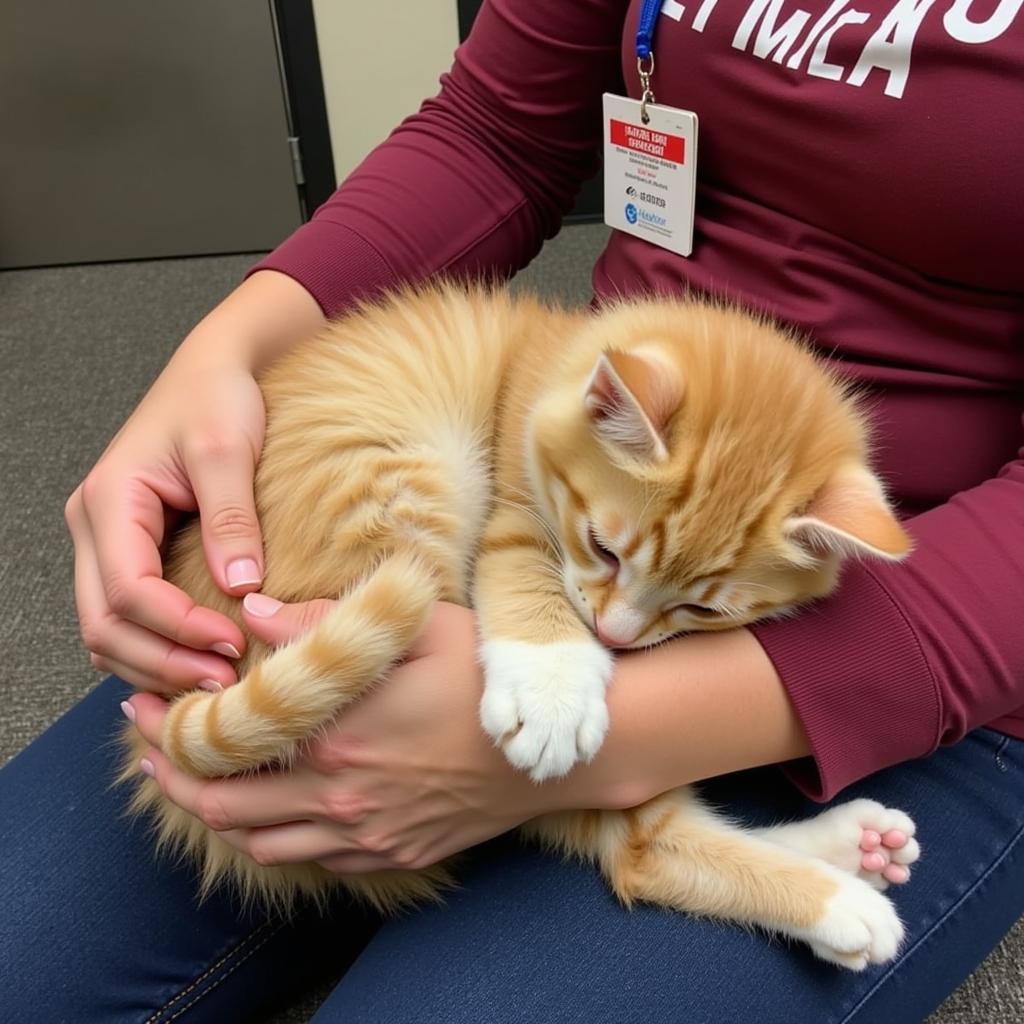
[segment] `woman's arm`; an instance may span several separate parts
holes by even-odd
[[[847,566],[837,593],[792,619],[756,624],[751,630],[775,664],[807,732],[814,757],[794,765],[790,775],[812,798],[829,799],[849,783],[890,765],[929,754],[939,745],[955,743],[971,730],[988,724],[1024,737],[1024,453],[1024,449],[995,476],[904,523],[915,539],[915,552],[901,564],[854,562]]]
[[[272,270],[265,270],[253,273],[212,310],[188,335],[172,360],[172,364],[186,357],[194,358],[197,366],[224,363],[243,367],[253,374],[258,374],[297,343],[308,338],[325,325],[326,318],[308,290],[289,276]]]
[[[747,629],[716,633],[692,634],[651,650],[633,652],[617,657],[615,677],[608,694],[611,725],[604,744],[593,762],[579,767],[558,784],[558,802],[566,809],[585,807],[631,807],[673,787],[726,773],[802,757],[811,751],[804,729],[778,675],[763,648]]]

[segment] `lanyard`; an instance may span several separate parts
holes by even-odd
[[[655,26],[662,4],[662,0],[643,0],[638,20],[638,27],[636,37],[636,54],[639,61],[652,56],[653,39]]]
[[[643,0],[639,14],[636,38],[637,69],[642,89],[641,104],[641,120],[646,125],[650,120],[647,110],[647,103],[655,103],[655,97],[650,85],[650,79],[654,72],[654,63],[653,40],[656,22],[659,15],[663,0]]]

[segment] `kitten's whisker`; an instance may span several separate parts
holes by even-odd
[[[525,489],[503,481],[501,485],[502,489],[518,494],[523,497],[532,502],[533,500],[533,495]]]
[[[657,491],[651,488],[645,480],[644,485],[644,491],[650,491],[644,504],[637,518],[637,524],[638,528],[650,506],[657,496]]]
[[[751,583],[743,583],[743,589],[751,589],[763,591],[774,596],[778,596],[782,592],[777,589],[763,584]]]
[[[556,551],[561,552],[561,541],[557,534],[541,515],[526,505],[495,495],[494,501],[525,513],[539,525]]]
[[[744,621],[744,615],[742,611],[731,607],[719,606],[711,606],[718,612],[724,616],[724,617],[733,621]]]

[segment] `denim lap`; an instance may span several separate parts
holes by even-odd
[[[155,859],[146,829],[124,818],[124,792],[112,787],[122,683],[109,679],[0,772],[0,885],[6,900],[0,924],[0,1020],[154,1023],[257,1020],[263,1011],[326,975],[347,971],[314,1019],[319,1024],[442,1022],[628,1024],[635,1022],[814,1024],[860,1021],[884,1012],[890,1024],[920,1021],[968,974],[1023,912],[1024,743],[983,730],[927,759],[887,770],[846,790],[836,802],[864,795],[905,809],[916,819],[924,853],[908,886],[892,891],[909,936],[897,962],[854,975],[816,961],[807,950],[754,932],[650,907],[622,910],[592,869],[541,853],[508,836],[487,844],[467,858],[460,887],[442,907],[430,907],[383,924],[351,904],[340,904],[328,919],[307,911],[286,922],[240,911],[225,892],[197,904],[192,870]],[[743,821],[759,825],[814,813],[822,808],[801,798],[774,768],[718,779],[704,787],[705,795]]]

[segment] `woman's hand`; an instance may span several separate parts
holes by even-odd
[[[406,662],[337,720],[290,773],[267,772],[253,778],[201,781],[179,771],[157,749],[165,704],[160,698],[140,694],[130,700],[139,730],[155,747],[147,756],[165,796],[219,831],[227,841],[263,865],[315,861],[332,871],[350,873],[383,869],[423,867],[501,833],[557,805],[556,787],[538,786],[512,768],[484,734],[477,717],[483,680],[476,656],[477,638],[473,613],[453,605],[440,604]],[[247,614],[248,623],[266,642],[279,643],[309,627],[328,605],[327,601],[301,606],[281,606],[269,619]]]
[[[199,511],[207,563],[220,588],[238,596],[259,587],[262,575],[262,546],[253,497],[254,466],[262,447],[265,415],[254,373],[289,344],[314,332],[324,320],[312,296],[290,279],[274,272],[260,272],[252,276],[193,331],[66,505],[65,516],[75,547],[75,593],[83,639],[96,667],[116,673],[139,688],[166,693],[212,680],[224,686],[236,679],[230,661],[245,649],[242,633],[230,619],[210,609],[199,607],[162,577],[161,548],[179,513]]]
[[[145,757],[165,795],[258,862],[268,864],[317,861],[331,870],[345,873],[428,865],[546,812],[585,808],[633,807],[673,787],[713,776],[808,754],[809,742],[774,668],[755,638],[744,629],[687,636],[649,651],[622,654],[608,695],[611,725],[604,744],[592,763],[577,765],[567,777],[538,785],[511,767],[482,731],[477,713],[482,686],[473,613],[440,603],[407,661],[334,723],[290,773],[266,772],[251,778],[198,780],[176,769],[158,750],[165,702],[145,693],[131,698],[130,716],[153,748]],[[263,641],[274,646],[310,628],[331,606],[326,600],[287,606],[256,593],[246,599],[246,625]]]

